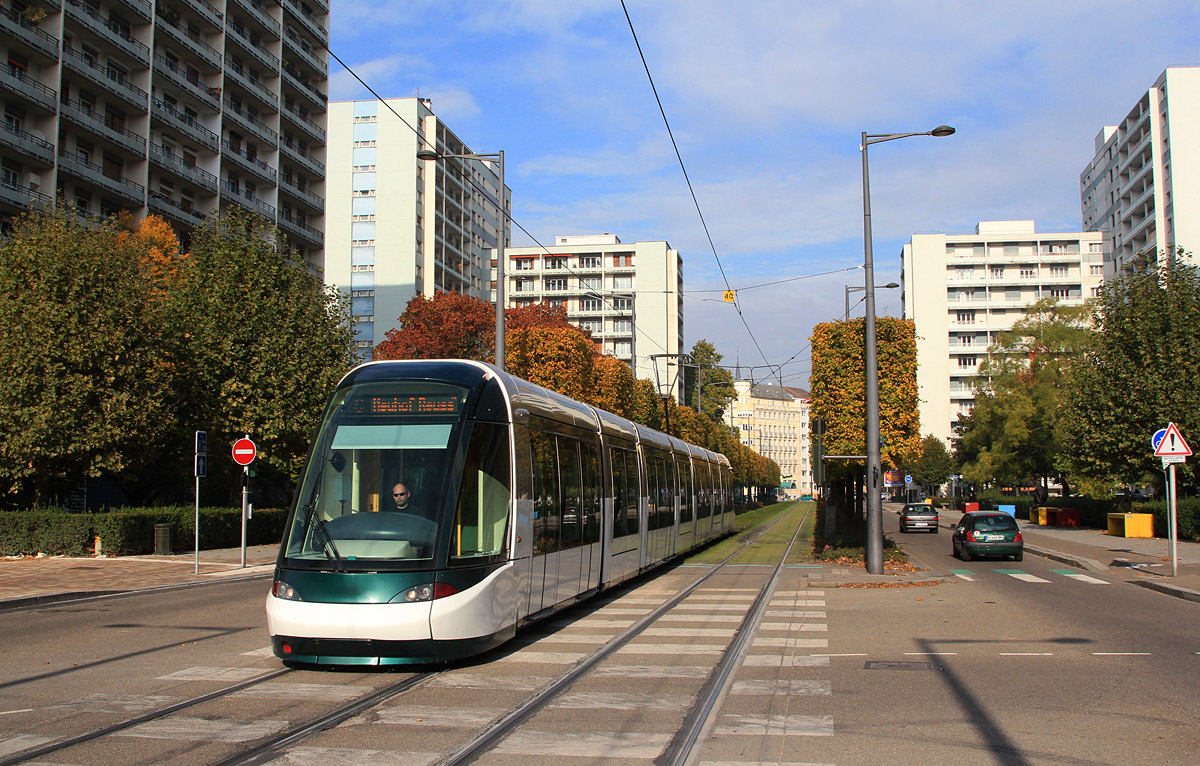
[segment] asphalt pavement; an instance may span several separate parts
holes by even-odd
[[[66,557],[52,556],[0,558],[0,610],[84,597],[215,582],[233,578],[264,577],[272,572],[278,551],[277,545],[247,547],[243,567],[241,548],[200,551],[198,570],[194,553],[117,557]],[[1116,579],[1200,603],[1200,543],[1178,542],[1174,577],[1167,539],[1114,537],[1101,530],[1039,526],[1020,521],[1026,553],[1046,557],[1086,571],[1108,575]],[[887,587],[954,580],[944,561],[924,562],[917,553],[908,550],[914,570],[889,570],[880,575],[867,574],[864,568],[831,564],[807,565],[809,582],[829,586]],[[948,531],[956,524],[961,514],[943,509],[940,513],[940,525]],[[902,505],[887,503],[884,513],[894,515]],[[903,550],[905,536],[895,533],[890,535]]]

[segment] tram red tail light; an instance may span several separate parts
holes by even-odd
[[[452,585],[442,582],[434,583],[434,592],[433,597],[434,599],[446,597],[454,594],[458,592],[458,589]]]

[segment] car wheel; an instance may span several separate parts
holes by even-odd
[[[1023,551],[1013,555],[1013,560],[1019,562],[1023,560]]]
[[[961,550],[961,559],[965,562],[970,562],[972,559],[971,555],[964,545]]]
[[[901,524],[899,528],[900,533],[905,534],[907,533],[907,529]]]

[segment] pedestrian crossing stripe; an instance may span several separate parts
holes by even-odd
[[[1049,583],[1050,581],[1016,569],[996,569],[995,572],[999,574],[1004,574],[1026,582],[1035,583]]]
[[[1052,571],[1053,573],[1060,574],[1078,581],[1090,584],[1109,584],[1107,581],[1092,577],[1072,570],[1057,569]]]
[[[971,582],[975,581],[974,574],[971,570],[965,570],[951,569],[950,573],[961,579]]]

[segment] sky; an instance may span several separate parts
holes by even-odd
[[[785,385],[807,387],[812,326],[843,316],[847,286],[865,285],[861,135],[927,131],[946,123],[958,131],[945,139],[923,136],[873,145],[869,152],[875,284],[899,281],[901,249],[914,233],[972,234],[978,221],[1032,219],[1040,232],[1081,230],[1079,179],[1103,127],[1120,121],[1166,67],[1200,64],[1200,3],[1180,0],[1061,0],[976,2],[863,0],[624,0],[533,0],[331,0],[331,101],[373,98],[335,56],[383,98],[431,98],[433,112],[475,152],[506,151],[506,182],[512,191],[513,245],[552,244],[557,235],[613,233],[624,241],[667,240],[684,258],[685,349],[703,338],[756,381],[780,364]],[[877,290],[877,315],[902,316],[899,290]],[[862,316],[862,290],[850,294],[851,315]],[[738,306],[720,300],[725,289],[737,290]],[[674,137],[674,147],[655,97],[656,90]]]

